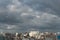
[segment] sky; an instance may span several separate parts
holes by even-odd
[[[45,31],[56,32],[60,31],[60,0],[0,0],[0,32],[23,32],[35,30],[45,32]]]

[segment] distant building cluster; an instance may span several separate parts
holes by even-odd
[[[9,33],[5,33],[1,32],[0,35],[0,39],[3,40],[57,40],[57,34],[58,36],[59,32],[58,33],[50,32],[45,32],[33,31],[29,31],[31,32],[19,33],[14,33],[16,34]]]

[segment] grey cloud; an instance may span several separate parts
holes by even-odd
[[[3,7],[1,8],[6,8],[6,7],[10,2],[11,4],[11,0],[0,0],[0,8]]]
[[[19,15],[15,14],[11,13],[13,14],[10,13],[0,13],[0,22],[10,24],[20,23],[21,22],[22,24],[22,20],[19,20],[22,18],[20,17],[21,18],[17,17]]]
[[[41,11],[50,12],[57,15],[60,15],[60,11],[58,10],[60,10],[60,6],[58,5],[60,5],[60,1],[58,0],[28,0],[30,1],[24,0],[23,3],[30,6],[31,7],[35,10]],[[47,10],[47,8],[48,8],[48,9]]]
[[[27,30],[30,31],[30,30],[40,30],[40,31],[44,31],[45,30],[45,31],[59,31],[59,29],[60,27],[59,26],[60,26],[60,17],[58,16],[60,14],[58,12],[59,11],[59,7],[58,7],[59,5],[57,5],[57,4],[59,4],[58,0],[56,2],[54,0],[46,0],[44,1],[44,0],[26,0],[24,1],[24,0],[20,0],[20,1],[19,0],[15,0],[15,1],[14,0],[9,1],[9,3],[7,2],[8,0],[2,0],[2,2],[4,2],[4,3],[0,3],[1,5],[6,3],[6,5],[4,5],[4,7],[0,7],[0,9],[1,11],[0,11],[0,29],[1,29],[1,31],[4,31],[5,30],[7,32],[7,31],[10,31],[11,32],[12,29],[12,33],[14,31],[14,32],[27,31]],[[12,1],[14,1],[13,3]],[[56,15],[57,12],[57,15]],[[15,25],[13,26],[13,25]],[[56,4],[56,5],[55,5]]]

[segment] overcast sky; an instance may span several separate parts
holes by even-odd
[[[0,33],[1,31],[6,32],[22,32],[34,30],[43,31],[51,31],[56,32],[60,31],[60,0],[0,0]]]

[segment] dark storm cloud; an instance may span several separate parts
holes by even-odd
[[[59,7],[60,9],[59,3],[60,1],[56,0],[0,0],[1,1],[0,4],[0,30],[3,31],[7,31],[5,32],[10,31],[11,33],[11,29],[13,33],[14,32],[18,31],[16,32],[21,31],[26,31],[29,30],[27,31],[34,30],[47,31],[59,31],[60,27],[59,28],[60,24],[60,16],[59,18],[60,13],[59,15],[60,12],[59,9],[60,11]]]
[[[51,12],[52,13],[60,16],[60,0],[25,0],[22,2],[28,5],[34,9],[40,11]]]
[[[9,0],[0,0],[0,8],[6,8],[6,6],[10,3],[12,2]]]
[[[18,18],[16,17],[20,15],[15,14],[11,13],[13,14],[6,12],[7,13],[3,12],[5,13],[0,13],[0,21],[1,23],[12,24],[18,23],[22,23],[22,20],[19,20],[22,18]]]

